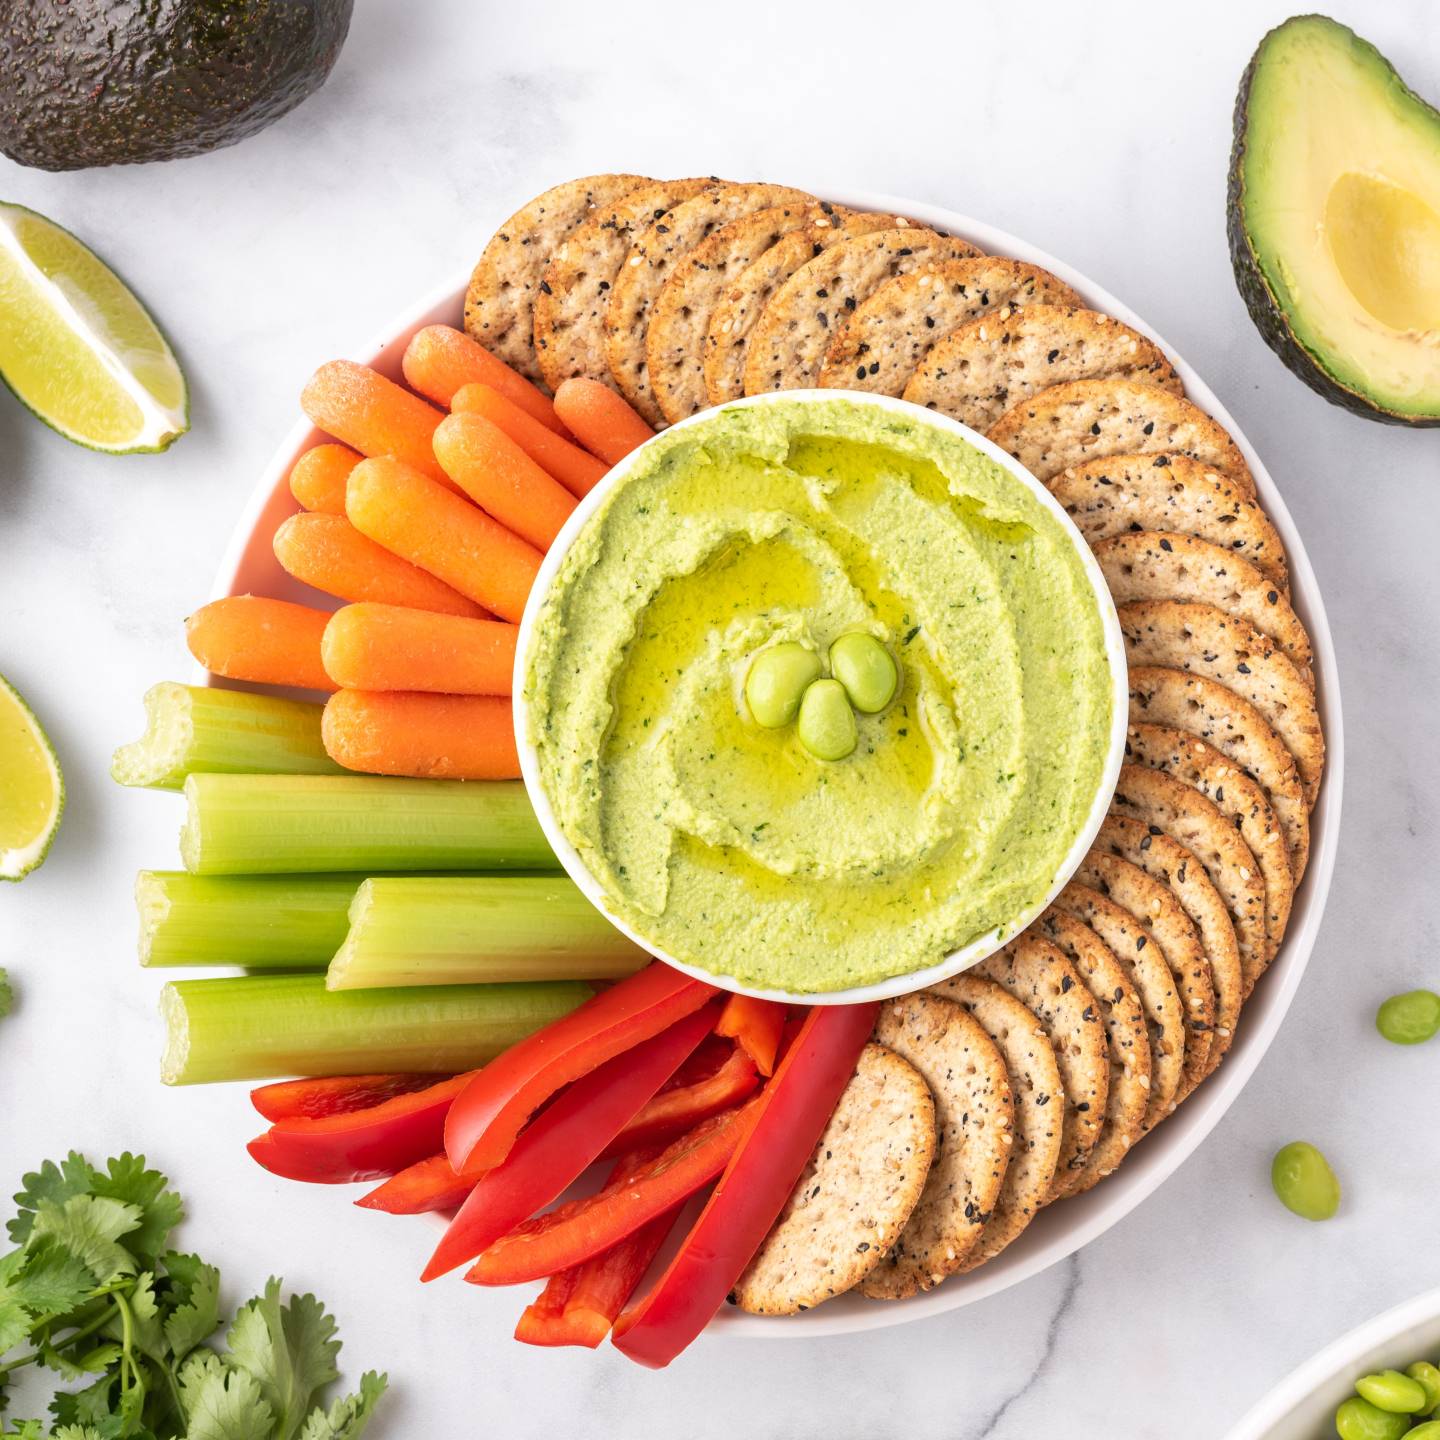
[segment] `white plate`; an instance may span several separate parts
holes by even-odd
[[[725,1307],[712,1323],[711,1334],[769,1339],[820,1337],[895,1325],[960,1308],[1015,1285],[1065,1258],[1114,1225],[1162,1184],[1196,1148],[1236,1099],[1272,1042],[1299,985],[1315,941],[1335,861],[1343,784],[1344,754],[1339,683],[1333,642],[1312,567],[1283,500],[1256,453],[1209,387],[1172,347],[1120,301],[1068,265],[1014,236],[956,212],[887,195],[858,192],[829,196],[832,201],[859,209],[901,214],[970,239],[987,252],[1028,261],[1052,271],[1098,309],[1150,336],[1170,356],[1190,398],[1230,432],[1251,468],[1261,500],[1283,539],[1289,557],[1293,603],[1313,641],[1317,696],[1327,743],[1326,777],[1314,812],[1309,866],[1295,897],[1286,941],[1248,1003],[1226,1061],[1161,1128],[1143,1141],[1120,1169],[1086,1194],[1045,1210],[1003,1254],[970,1275],[953,1278],[926,1294],[893,1303],[870,1302],[848,1295],[796,1317],[754,1317]],[[276,527],[296,509],[285,479],[300,452],[325,437],[302,420],[282,442],[243,511],[218,573],[214,596],[253,592],[329,606],[336,603],[286,576],[274,558],[270,541]],[[355,357],[398,379],[401,355],[410,336],[427,323],[459,324],[468,271],[434,291]],[[292,377],[297,390],[305,377]]]
[[[1364,1323],[1308,1359],[1275,1387],[1229,1433],[1225,1440],[1321,1440],[1334,1434],[1332,1422],[1335,1409],[1354,1392],[1355,1379],[1386,1367],[1402,1370],[1415,1360],[1440,1361],[1440,1288],[1418,1296]]]

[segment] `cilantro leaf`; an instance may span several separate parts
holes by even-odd
[[[182,1409],[187,1420],[192,1415],[210,1376],[225,1374],[225,1364],[215,1352],[207,1347],[194,1349],[181,1366],[177,1374],[177,1386]]]
[[[45,1236],[52,1236],[90,1269],[97,1283],[103,1285],[117,1276],[134,1273],[137,1268],[135,1257],[118,1241],[141,1224],[142,1214],[138,1207],[114,1199],[88,1194],[75,1194],[61,1203],[48,1199],[39,1202],[30,1231],[30,1243]]]
[[[226,1339],[232,1362],[255,1377],[276,1419],[276,1440],[291,1440],[297,1433],[316,1393],[339,1376],[335,1361],[340,1348],[334,1319],[312,1295],[296,1296],[283,1308],[280,1303],[280,1281],[272,1276],[263,1293],[240,1310]]]
[[[89,1298],[95,1283],[91,1269],[53,1235],[37,1235],[27,1250],[14,1252],[23,1262],[3,1284],[0,1294],[28,1310],[37,1320],[62,1315],[76,1308]],[[0,1352],[9,1347],[0,1344]]]
[[[17,1300],[0,1290],[0,1356],[23,1342],[31,1331],[33,1320]]]
[[[158,1171],[147,1168],[144,1157],[126,1153],[108,1160],[106,1172],[95,1176],[91,1187],[95,1195],[112,1199],[137,1207],[142,1213],[142,1221],[129,1236],[125,1244],[146,1267],[151,1266],[164,1250],[170,1233],[183,1218],[183,1203],[180,1196],[169,1188],[167,1178]]]
[[[38,1171],[23,1176],[22,1190],[13,1197],[19,1212],[7,1225],[7,1231],[14,1244],[23,1245],[29,1237],[39,1205],[44,1202],[62,1203],[73,1196],[91,1193],[97,1174],[81,1154],[72,1150],[60,1167],[47,1160]]]
[[[320,1406],[311,1412],[301,1433],[300,1440],[357,1440],[371,1420],[376,1405],[387,1388],[388,1376],[371,1371],[362,1374],[358,1392],[338,1399],[326,1410]]]
[[[245,1370],[228,1370],[222,1368],[206,1373],[195,1396],[186,1433],[187,1440],[271,1440],[275,1423],[273,1413],[263,1396],[259,1382]]]
[[[184,1360],[188,1353],[212,1335],[220,1323],[219,1300],[220,1271],[193,1255],[168,1252],[161,1261],[169,1282],[167,1301],[170,1308],[164,1320],[165,1335],[176,1362]]]

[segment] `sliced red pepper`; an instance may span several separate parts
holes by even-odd
[[[669,1232],[679,1211],[679,1207],[647,1224],[599,1256],[552,1276],[539,1296],[524,1311],[515,1330],[515,1339],[538,1346],[572,1346],[597,1347],[609,1332],[613,1322],[646,1273]],[[632,1169],[658,1155],[659,1146],[623,1156],[608,1178],[607,1183],[623,1180]]]
[[[355,1201],[356,1205],[393,1214],[416,1214],[456,1208],[460,1205],[483,1174],[483,1169],[456,1174],[443,1151],[403,1169]]]
[[[854,1069],[858,1057],[874,1025],[879,1004],[813,1007],[776,1073],[762,1093],[750,1103],[756,1114],[692,1229],[667,1268],[644,1298],[626,1308],[612,1331],[614,1345],[633,1360],[656,1369],[667,1365],[702,1332],[764,1239],[804,1167]]]
[[[732,1107],[749,1095],[759,1082],[755,1063],[742,1049],[733,1046],[729,1055],[713,1074],[685,1085],[668,1086],[650,1100],[620,1133],[604,1154],[617,1155],[651,1144],[668,1142],[682,1135],[701,1121]]]
[[[594,1195],[570,1202],[517,1226],[489,1247],[465,1277],[476,1284],[502,1285],[540,1279],[578,1265],[606,1251],[643,1226],[676,1207],[720,1173],[739,1142],[762,1096],[744,1106],[712,1117],[669,1146],[653,1160],[630,1169],[624,1180],[610,1183]]]
[[[421,1276],[426,1282],[473,1258],[537,1210],[553,1202],[573,1183],[713,1028],[719,1002],[677,1021],[662,1033],[624,1051],[575,1082],[531,1123],[502,1162],[480,1177],[452,1221]]]
[[[750,1056],[761,1074],[768,1077],[773,1073],[777,1054],[788,1013],[787,1005],[737,994],[730,997],[716,1026],[716,1034],[734,1039]]]
[[[340,1183],[386,1177],[434,1152],[440,1146],[446,1114],[455,1099],[476,1072],[467,1072],[419,1090],[396,1096],[367,1109],[313,1118],[299,1116],[279,1121],[247,1148],[254,1159],[269,1171],[286,1178],[317,1183]]]
[[[435,1074],[378,1074],[294,1079],[261,1086],[251,1091],[252,1105],[263,1117],[272,1122],[300,1116],[314,1118],[372,1107],[396,1096],[427,1088],[437,1082]]]
[[[716,987],[691,978],[657,961],[598,995],[574,1011],[519,1042],[476,1073],[449,1111],[444,1130],[444,1148],[457,1172],[469,1166],[491,1169],[507,1157],[527,1119],[562,1087],[697,1010],[716,994]]]

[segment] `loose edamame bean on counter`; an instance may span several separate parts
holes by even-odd
[[[1409,1430],[1408,1417],[1382,1410],[1359,1396],[1354,1396],[1342,1403],[1337,1410],[1334,1419],[1335,1430],[1340,1440],[1402,1440]]]
[[[1395,1414],[1414,1415],[1424,1408],[1426,1401],[1426,1391],[1418,1381],[1392,1368],[1361,1377],[1356,1383],[1356,1393],[1379,1409]]]
[[[1337,1213],[1341,1195],[1339,1183],[1323,1154],[1313,1145],[1301,1140],[1286,1145],[1277,1152],[1272,1163],[1272,1185],[1277,1196],[1288,1209],[1303,1218],[1316,1221],[1329,1219]]]
[[[1428,1041],[1440,1032],[1440,994],[1423,988],[1392,996],[1381,1004],[1376,1017],[1376,1026],[1382,1036],[1394,1044],[1411,1045]]]
[[[745,696],[752,716],[763,728],[781,728],[796,719],[805,690],[820,676],[822,669],[820,658],[814,651],[796,642],[783,642],[762,650],[751,663],[745,682]]]
[[[841,683],[834,679],[818,679],[805,690],[800,705],[797,730],[800,741],[809,752],[821,760],[834,761],[843,759],[855,750],[858,738],[856,722],[849,697]]]
[[[855,631],[840,636],[830,647],[829,661],[832,674],[844,687],[853,706],[863,713],[872,714],[884,709],[894,697],[898,683],[898,670],[892,655],[877,638],[867,632]]]

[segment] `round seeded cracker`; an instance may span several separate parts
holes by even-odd
[[[1015,1109],[1014,1147],[998,1198],[978,1240],[960,1268],[967,1272],[993,1258],[1022,1233],[1049,1196],[1061,1148],[1063,1124],[1063,1087],[1054,1050],[1032,1012],[997,983],[971,971],[953,977],[932,988],[932,992],[962,1005],[985,1029],[1005,1057]]]
[[[1266,636],[1212,605],[1165,600],[1136,602],[1117,607],[1130,665],[1164,666],[1204,676],[1220,683],[1254,706],[1277,733],[1294,758],[1308,805],[1313,807],[1324,768],[1324,741],[1314,692],[1294,666]]]
[[[672,207],[719,183],[712,177],[648,182],[605,205],[561,241],[551,254],[534,297],[532,325],[538,363],[552,391],[567,379],[581,377],[612,384],[605,356],[603,320],[611,288],[636,236]]]
[[[881,1010],[874,1038],[914,1066],[926,1081],[935,1105],[937,1148],[922,1194],[901,1235],[858,1288],[870,1299],[901,1299],[932,1288],[958,1269],[976,1242],[998,1198],[1014,1142],[1014,1108],[1005,1060],[985,1029],[962,1006],[924,991],[888,1002]]]
[[[662,426],[666,421],[650,387],[646,349],[650,312],[679,259],[715,231],[752,212],[778,205],[804,205],[812,199],[805,192],[773,184],[722,184],[706,190],[667,211],[637,237],[616,276],[607,302],[604,321],[606,359],[612,380],[632,406],[652,425]]]
[[[1183,454],[1163,452],[1157,454],[1104,456],[1066,469],[1049,481],[1050,490],[1091,545],[1118,535],[1145,530],[1193,535],[1247,559],[1285,593],[1289,593],[1288,563],[1280,536],[1261,507],[1218,472]]]
[[[1011,407],[993,426],[988,437],[1017,459],[1044,483],[1066,469],[1101,456],[1179,451],[1221,472],[1250,498],[1254,498],[1254,483],[1245,460],[1227,431],[1188,400],[1159,388],[1124,379],[1089,379],[1053,386]]]
[[[860,303],[886,281],[928,265],[979,254],[975,247],[962,240],[907,226],[844,239],[798,269],[772,296],[750,336],[744,375],[745,394],[816,386],[827,351]]]
[[[1168,725],[1197,735],[1234,761],[1263,787],[1284,831],[1295,881],[1298,885],[1309,860],[1309,812],[1293,758],[1271,726],[1251,704],[1214,680],[1167,667],[1131,664],[1129,671],[1130,721]]]
[[[1163,352],[1145,336],[1099,312],[1083,308],[1048,305],[1035,305],[981,317],[958,327],[936,343],[923,367],[905,388],[904,398],[942,412],[984,434],[1011,407],[1042,389],[1073,380],[1116,376],[1181,394],[1181,382]]]
[[[733,280],[717,303],[705,336],[703,366],[708,404],[717,405],[744,397],[744,372],[750,338],[760,317],[773,295],[799,268],[842,239],[883,229],[904,228],[912,223],[902,217],[864,212],[842,212],[838,223],[819,221],[802,231],[788,233]]]
[[[741,1309],[758,1314],[791,1314],[805,1311],[856,1286],[878,1263],[903,1230],[922,1193],[935,1150],[935,1113],[929,1090],[918,1071],[890,1050],[871,1042],[865,1049],[812,1155],[776,1221],[738,1281],[731,1298]]]
[[[974,972],[995,981],[1029,1008],[1048,1035],[1057,1058],[1065,1099],[1061,1147],[1049,1198],[1057,1198],[1077,1172],[1084,1169],[1098,1140],[1104,1120],[1109,1080],[1108,1045],[1098,1002],[1064,951],[1033,930],[1028,930],[976,967]]]
[[[509,217],[487,244],[472,274],[464,307],[464,329],[475,340],[533,381],[544,380],[533,343],[532,305],[549,259],[566,237],[601,209],[648,181],[646,177],[627,174],[605,174],[574,179],[545,191]]]
[[[1084,1166],[1067,1176],[1054,1199],[1081,1193],[1117,1167],[1143,1132],[1150,1087],[1151,1061],[1145,1014],[1131,978],[1110,949],[1096,933],[1075,916],[1052,906],[1031,927],[1058,947],[1077,968],[1098,1005],[1107,1036],[1109,1075],[1104,1122],[1099,1138]]]
[[[1080,297],[1050,272],[1026,263],[995,256],[982,256],[945,262],[889,280],[858,304],[849,324],[831,343],[818,379],[819,385],[904,397],[922,404],[931,403],[907,392],[920,367],[927,366],[932,347],[958,326],[1015,307],[1042,304],[1080,306]],[[942,371],[925,382],[938,395],[946,376]]]

